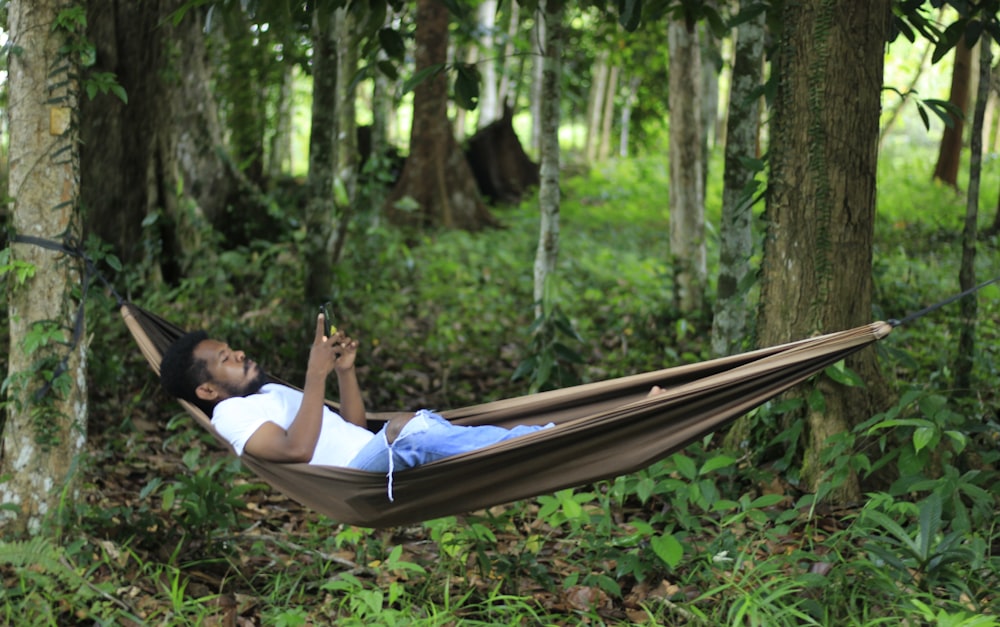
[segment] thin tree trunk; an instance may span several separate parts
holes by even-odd
[[[591,84],[588,97],[586,115],[586,133],[584,151],[587,162],[592,164],[597,158],[599,149],[601,122],[604,99],[608,81],[609,71],[608,55],[607,51],[600,51],[592,66],[591,79]]]
[[[689,30],[683,22],[672,21],[668,27],[669,53],[669,99],[670,121],[669,128],[670,194],[670,257],[674,280],[674,299],[676,307],[685,315],[700,314],[705,304],[705,291],[707,280],[702,153],[700,88],[701,84],[701,63],[697,29]]]
[[[497,70],[498,64],[502,62],[498,57],[495,48],[495,39],[497,0],[484,0],[477,10],[479,29],[483,34],[480,43],[482,50],[480,57],[482,61],[479,65],[481,73],[482,86],[478,108],[479,114],[477,121],[477,129],[482,129],[502,116],[502,107],[498,99]]]
[[[358,24],[354,14],[343,7],[335,11],[337,52],[337,76],[336,99],[337,121],[335,147],[335,185],[342,187],[347,198],[341,198],[340,194],[334,193],[334,239],[331,258],[334,265],[339,261],[355,211],[357,197],[359,152],[357,143],[356,98],[355,76],[358,65]]]
[[[755,169],[747,166],[747,161],[756,159],[759,133],[759,101],[755,93],[761,84],[766,15],[762,14],[755,19],[741,24],[737,30],[727,118],[723,199],[720,233],[720,263],[712,335],[712,351],[715,356],[729,355],[742,349],[747,335],[747,320],[746,281],[751,272],[750,263],[752,252],[752,199],[758,189],[754,182]],[[741,0],[742,9],[752,0]]]
[[[638,88],[641,80],[638,75],[633,75],[629,81],[625,101],[622,108],[621,117],[621,124],[619,146],[619,156],[623,158],[627,157],[629,153],[629,141],[631,118],[632,110],[636,101]]]
[[[711,32],[707,25],[703,25],[700,29],[700,39],[702,43],[701,56],[702,103],[703,145],[705,176],[707,181],[708,157],[718,142],[718,120],[719,80],[721,51],[719,42]]]
[[[309,302],[320,302],[330,296],[333,262],[333,246],[335,235],[333,223],[335,213],[333,194],[336,159],[335,147],[337,122],[337,67],[335,34],[336,24],[333,14],[317,9],[313,19],[313,51],[312,64],[313,76],[311,126],[309,146],[308,197],[306,209],[306,237],[304,243],[305,299]]]
[[[770,144],[771,163],[766,220],[768,227],[763,258],[760,318],[757,326],[760,345],[773,345],[819,333],[849,328],[871,321],[872,267],[880,98],[883,76],[884,45],[891,13],[888,0],[859,3],[848,0],[808,0],[785,5],[775,75],[779,76]],[[843,386],[824,376],[797,393],[809,398],[803,441],[789,444],[801,451],[801,481],[812,490],[826,489],[822,456],[829,437],[849,432],[854,425],[884,408],[884,390],[873,350],[866,350],[847,360],[846,365],[868,383],[865,388]],[[845,477],[831,497],[840,503],[854,502],[861,494],[857,477],[852,474]],[[757,433],[765,439],[775,434]]]
[[[615,98],[617,91],[619,68],[616,66],[611,66],[608,76],[601,116],[602,121],[598,155],[599,161],[604,161],[609,158],[611,149],[611,136],[614,117]]]
[[[515,73],[514,44],[520,24],[519,22],[520,4],[517,0],[511,0],[505,4],[510,10],[506,39],[503,50],[503,55],[499,65],[502,69],[498,90],[498,114],[502,113],[508,103],[513,109],[516,105],[516,94],[510,94],[510,86]]]
[[[532,122],[530,143],[531,151],[536,155],[540,154],[541,140],[542,131],[541,126],[543,97],[542,97],[544,74],[544,60],[546,36],[545,29],[545,23],[542,10],[536,7],[534,23],[531,36],[531,47],[532,77],[530,91],[530,110]]]
[[[285,63],[282,71],[281,82],[275,108],[275,127],[270,138],[268,157],[268,178],[271,184],[286,174],[293,173],[292,134],[292,113],[293,95],[292,91],[294,75],[292,63]]]
[[[534,267],[534,298],[537,317],[542,316],[546,281],[555,273],[559,247],[559,229],[560,195],[559,182],[560,152],[558,137],[560,120],[562,33],[563,5],[561,0],[544,0],[544,31],[546,35],[544,45],[542,85],[540,186],[539,191],[540,223],[539,238]]]
[[[81,298],[82,264],[78,258],[33,244],[18,243],[11,246],[11,263],[29,264],[35,272],[21,281],[9,276],[8,304],[10,349],[6,396],[8,417],[3,426],[0,454],[0,502],[17,508],[0,512],[0,525],[12,533],[37,532],[45,518],[55,513],[60,503],[71,505],[78,490],[73,472],[86,443],[87,413],[85,330]],[[71,34],[55,23],[63,3],[56,0],[14,0],[8,4],[9,45],[18,53],[9,55],[9,194],[13,201],[12,226],[15,235],[30,236],[75,246],[80,240],[79,66],[76,58],[61,50]]]
[[[975,263],[977,240],[978,209],[983,149],[983,126],[986,104],[990,94],[991,38],[985,36],[980,38],[979,78],[970,145],[969,182],[962,246],[962,256],[960,272],[960,290],[972,289],[976,283]],[[955,369],[955,387],[961,395],[971,394],[975,344],[975,331],[978,313],[978,301],[974,296],[962,299],[960,304],[961,318],[958,357]]]
[[[952,126],[945,128],[940,142],[938,158],[932,178],[958,188],[957,178],[961,160],[961,153],[963,142],[964,120],[968,110],[971,69],[971,51],[965,43],[963,36],[956,45],[954,63],[949,101],[963,113],[956,117]]]

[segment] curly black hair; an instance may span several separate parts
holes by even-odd
[[[210,415],[212,411],[212,405],[197,397],[196,390],[199,385],[210,380],[207,364],[204,360],[196,359],[193,353],[198,344],[208,338],[207,331],[199,330],[185,334],[173,342],[163,355],[160,367],[160,380],[162,388],[171,396],[191,402]]]

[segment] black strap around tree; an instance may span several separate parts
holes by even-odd
[[[901,319],[891,319],[887,321],[893,328],[905,324],[932,312],[953,302],[976,292],[989,285],[1000,281],[1000,275],[943,300],[912,313]]]
[[[84,315],[87,296],[91,281],[96,276],[114,296],[120,307],[125,301],[102,273],[98,271],[94,262],[85,252],[75,239],[67,235],[62,242],[47,239],[34,236],[19,234],[14,234],[8,238],[10,242],[33,245],[81,259],[84,263],[82,287],[80,301],[73,319],[71,340],[65,344],[69,347],[68,353],[72,353],[79,345],[84,335]],[[41,388],[34,393],[34,399],[38,401],[45,396],[54,384],[55,380],[67,369],[68,355],[60,360],[51,377]]]

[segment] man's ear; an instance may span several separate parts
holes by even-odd
[[[214,401],[218,400],[218,392],[214,386],[210,383],[206,382],[199,385],[196,389],[196,395],[199,399],[207,401]]]

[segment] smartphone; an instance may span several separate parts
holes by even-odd
[[[331,303],[329,302],[320,305],[319,309],[324,318],[324,335],[329,338],[336,329],[333,325],[329,311]]]

